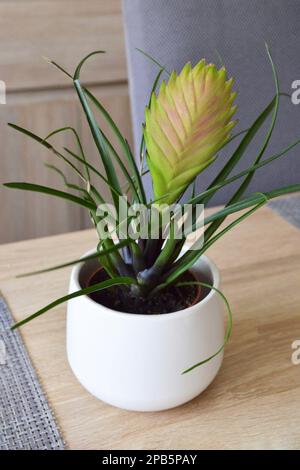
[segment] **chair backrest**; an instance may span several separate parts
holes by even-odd
[[[123,5],[131,102],[136,150],[139,144],[145,104],[147,103],[154,78],[158,70],[156,66],[135,49],[139,48],[150,54],[169,69],[180,71],[185,62],[190,61],[194,64],[203,57],[208,61],[218,64],[222,61],[226,67],[230,76],[235,76],[238,94],[237,103],[239,107],[236,115],[239,121],[236,131],[247,128],[272,98],[275,92],[271,68],[265,49],[265,41],[269,44],[278,71],[281,91],[292,93],[291,85],[296,79],[300,80],[300,1],[294,0],[123,0]],[[248,192],[270,190],[276,187],[300,182],[300,145],[270,166],[258,170]],[[279,117],[272,139],[265,156],[270,156],[300,137],[300,105],[294,105],[289,98],[283,97],[280,101]],[[263,128],[255,142],[252,143],[238,168],[246,168],[254,159],[267,128]],[[216,162],[200,176],[198,184],[202,187],[208,184],[220,163]],[[223,203],[234,186],[219,193],[213,203]],[[219,154],[218,160],[222,162],[229,156],[229,147]]]

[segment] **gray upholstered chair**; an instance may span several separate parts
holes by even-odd
[[[272,98],[274,94],[274,86],[271,69],[264,46],[265,41],[269,43],[279,74],[281,90],[291,92],[291,85],[293,81],[300,78],[300,2],[296,0],[123,0],[128,66],[135,142],[137,149],[141,133],[141,124],[144,110],[157,68],[134,48],[138,47],[149,53],[170,69],[175,68],[178,72],[186,61],[190,60],[195,63],[204,56],[210,62],[218,63],[220,55],[231,76],[236,77],[236,87],[239,93],[237,100],[239,125],[237,131],[248,127],[258,114]],[[277,186],[300,182],[300,147],[292,150],[289,155],[258,171],[248,191],[269,190]],[[270,156],[290,143],[300,137],[300,105],[294,106],[288,98],[282,98],[280,102],[280,110],[278,122],[266,156]],[[258,146],[258,141],[249,148],[239,168],[246,167],[255,156]],[[200,176],[199,185],[207,185],[219,163],[215,163]],[[212,201],[221,204],[231,189],[227,188]],[[229,148],[220,153],[219,159],[223,160],[228,156]]]

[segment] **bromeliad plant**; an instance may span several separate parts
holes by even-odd
[[[129,146],[110,114],[88,88],[82,85],[80,78],[81,68],[88,58],[103,51],[92,52],[80,62],[72,76],[55,62],[50,62],[67,75],[73,83],[85,115],[104,170],[101,171],[89,162],[76,130],[70,126],[56,130],[46,137],[41,137],[14,124],[8,125],[37,141],[73,170],[83,182],[81,186],[69,182],[61,170],[53,165],[47,165],[61,175],[68,191],[63,191],[35,184],[19,182],[7,183],[7,187],[38,192],[65,199],[84,207],[88,210],[99,236],[99,243],[94,254],[40,272],[66,267],[88,259],[97,258],[107,273],[107,279],[56,300],[14,326],[18,327],[61,303],[73,298],[117,286],[122,286],[129,291],[131,296],[142,298],[160,294],[171,285],[185,285],[201,281],[183,281],[182,277],[194,264],[218,239],[261,207],[269,200],[278,196],[300,190],[300,184],[245,196],[248,187],[256,171],[284,155],[300,142],[300,139],[276,154],[263,159],[276,122],[280,96],[277,74],[268,48],[267,48],[275,83],[275,96],[258,117],[249,129],[232,136],[231,132],[236,123],[232,118],[236,110],[233,103],[237,93],[232,91],[233,79],[228,80],[225,68],[218,69],[202,60],[193,67],[188,62],[179,74],[174,71],[170,74],[161,66],[154,82],[146,112],[140,151],[140,168]],[[129,217],[121,221],[118,202],[121,195],[128,195],[130,204],[137,203],[146,205],[149,210],[156,203],[163,213],[163,204],[180,203],[184,193],[189,204],[195,209],[197,204],[206,205],[218,190],[237,181],[241,181],[224,208],[204,218],[204,231],[202,235],[202,246],[181,252],[186,239],[177,239],[174,235],[175,215],[168,226],[168,238],[162,235],[165,227],[159,226],[159,239],[145,239],[101,237],[99,227],[100,217],[97,211],[98,204],[106,203],[100,191],[104,184],[109,188],[116,213],[117,223],[127,229],[131,221]],[[195,183],[199,174],[215,161],[218,152],[236,137],[242,138],[235,150],[207,188],[196,194]],[[258,154],[250,167],[232,176],[232,172],[247,150],[249,144],[271,114],[271,122]],[[50,138],[61,132],[73,132],[77,150],[66,148],[59,150],[50,143]],[[109,125],[118,142],[118,149],[112,144],[99,125],[96,113]],[[152,177],[154,200],[147,198],[144,185],[144,177],[149,171]],[[227,225],[218,230],[227,216],[244,211]],[[169,74],[168,79],[159,85],[162,73]],[[192,213],[192,230],[197,229],[197,221]],[[231,327],[231,315],[225,341],[229,338]],[[229,306],[223,294],[219,292],[226,304],[230,313]],[[127,188],[122,187],[120,172]],[[143,169],[146,161],[149,169]],[[146,223],[151,225],[151,216]],[[94,181],[98,179],[99,187]]]

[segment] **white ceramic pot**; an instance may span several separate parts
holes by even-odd
[[[82,385],[92,394],[103,401],[120,408],[138,411],[157,411],[175,407],[189,401],[201,393],[214,379],[222,363],[223,352],[207,363],[182,376],[184,370],[215,353],[224,342],[224,309],[221,298],[216,291],[210,290],[206,297],[197,304],[177,312],[159,315],[150,315],[132,314],[115,311],[97,303],[87,296],[78,297],[68,302],[67,327],[67,352],[70,365],[75,375]],[[206,256],[202,256],[192,269],[196,274],[201,272],[201,278],[219,288],[220,280],[218,269]],[[70,285],[70,293],[80,289],[95,269],[95,260],[79,264],[72,271]]]

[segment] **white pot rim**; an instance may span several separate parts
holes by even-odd
[[[84,300],[94,306],[99,305],[103,311],[115,316],[125,318],[129,316],[131,320],[136,319],[136,321],[147,318],[153,321],[165,321],[193,314],[196,311],[200,312],[202,309],[205,313],[205,306],[213,296],[219,295],[216,290],[210,288],[210,291],[206,297],[190,307],[173,312],[162,314],[137,314],[126,312],[118,311],[105,306],[96,302],[90,297],[88,295],[84,295]],[[208,265],[211,271],[213,280],[212,285],[215,289],[219,289],[220,285],[220,273],[215,263],[210,258],[203,254],[196,263],[202,260]],[[87,261],[84,261],[77,264],[72,270],[71,277],[77,290],[83,289],[79,282],[79,272]],[[91,249],[81,257],[85,257],[90,255],[95,252],[95,249]]]

